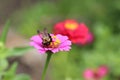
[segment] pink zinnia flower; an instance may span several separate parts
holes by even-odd
[[[87,69],[85,70],[83,75],[85,79],[86,80],[99,80],[105,76],[106,74],[107,76],[108,71],[108,67],[104,66],[100,66],[100,67],[94,70],[92,69]]]
[[[50,51],[54,53],[61,51],[69,51],[71,48],[71,41],[67,39],[69,38],[67,36],[63,36],[59,34],[55,35],[53,34],[49,34],[49,37],[52,39],[51,42],[48,42],[50,43],[45,46],[43,43],[43,41],[42,34],[37,34],[39,35],[32,36],[31,39],[30,45],[36,47],[34,48],[38,49],[38,51],[42,54],[47,53],[45,52]]]

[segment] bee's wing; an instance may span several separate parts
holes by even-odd
[[[37,30],[38,35],[42,38],[45,36],[44,33],[39,30]]]
[[[40,30],[37,30],[37,33],[40,34],[41,33]]]
[[[48,32],[46,28],[44,28],[44,35],[48,36]]]

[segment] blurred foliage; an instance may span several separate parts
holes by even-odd
[[[52,74],[53,80],[84,80],[82,76],[83,71],[87,68],[94,68],[99,66],[100,65],[106,65],[110,68],[110,72],[108,76],[106,76],[104,80],[119,80],[120,78],[120,58],[119,60],[120,52],[120,46],[119,48],[120,42],[119,44],[120,38],[120,0],[70,0],[56,0],[52,2],[45,0],[42,1],[28,7],[25,7],[20,10],[16,11],[12,16],[13,24],[18,31],[24,35],[28,37],[33,36],[31,35],[36,34],[37,29],[43,30],[42,29],[43,27],[47,27],[51,32],[52,28],[56,22],[66,19],[75,19],[79,21],[80,22],[85,22],[93,33],[94,33],[94,43],[90,45],[83,46],[73,45],[72,49],[69,53],[65,53],[59,54],[54,55],[53,64]]]
[[[4,74],[4,78],[1,80],[30,80],[30,77],[28,75],[24,74],[22,74],[16,75],[17,63],[14,63],[9,70],[7,70]]]
[[[9,67],[7,58],[13,56],[21,56],[22,55],[27,51],[31,49],[31,47],[22,47],[8,48],[5,47],[6,39],[7,35],[10,25],[10,21],[7,21],[7,22],[4,27],[3,30],[3,31],[0,37],[0,80],[22,80],[20,79],[25,80],[30,80],[30,77],[29,76],[24,74],[25,75],[21,74],[17,75],[16,72],[17,67],[17,63],[13,63],[13,65],[9,68],[7,67]]]
[[[86,22],[89,26],[89,27],[94,28],[92,27],[96,22],[100,22],[109,26],[114,33],[119,33],[120,27],[120,15],[119,17],[120,11],[120,7],[119,5],[120,1],[118,0],[109,0],[111,1],[101,0],[98,1],[94,0],[90,0],[92,1],[87,0],[81,1],[83,0],[58,0],[53,2],[45,1],[39,2],[35,4],[30,6],[31,7],[26,7],[20,10],[16,11],[16,12],[12,17],[16,27],[19,26],[18,30],[19,29],[23,34],[26,34],[30,36],[33,35],[34,32],[31,31],[34,30],[44,27],[53,26],[52,24],[58,21],[65,19],[70,19],[68,18],[76,19],[82,22]]]

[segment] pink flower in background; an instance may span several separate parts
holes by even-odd
[[[91,69],[86,69],[83,74],[83,76],[85,79],[86,80],[102,80],[100,79],[107,75],[108,71],[108,67],[104,66],[101,66],[95,70]]]
[[[84,75],[83,75],[86,80],[89,80],[93,78],[94,77],[94,73],[91,69],[87,69],[84,71]]]
[[[99,77],[103,77],[103,76],[107,75],[108,71],[108,68],[106,66],[102,66],[98,68],[98,73]]]
[[[50,36],[51,40],[50,42],[46,44],[47,43],[43,43],[44,41],[42,37],[40,36],[43,34],[38,34],[40,35],[36,35],[31,38],[31,40],[30,45],[36,48],[37,50],[38,48],[38,51],[42,54],[47,53],[45,52],[50,51],[54,53],[61,51],[69,51],[71,48],[71,41],[67,39],[69,38],[67,36],[63,36],[59,34],[55,35],[54,34],[50,34],[48,35],[47,33],[48,38],[48,40]]]

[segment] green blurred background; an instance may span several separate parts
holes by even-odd
[[[119,48],[120,42],[120,0],[69,0],[0,0],[0,24],[3,25],[8,18],[12,21],[12,26],[11,28],[19,33],[28,39],[33,35],[36,34],[36,30],[40,29],[41,31],[45,26],[50,31],[48,32],[52,32],[52,29],[55,23],[62,21],[66,19],[75,19],[79,22],[83,22],[87,25],[94,36],[94,42],[89,45],[82,46],[74,45],[72,46],[72,50],[68,53],[61,53],[54,55],[52,60],[51,61],[51,67],[49,74],[51,78],[51,80],[84,80],[83,75],[82,77],[83,71],[87,68],[95,68],[101,65],[105,65],[109,67],[109,74],[102,80],[120,80],[120,46]]]

